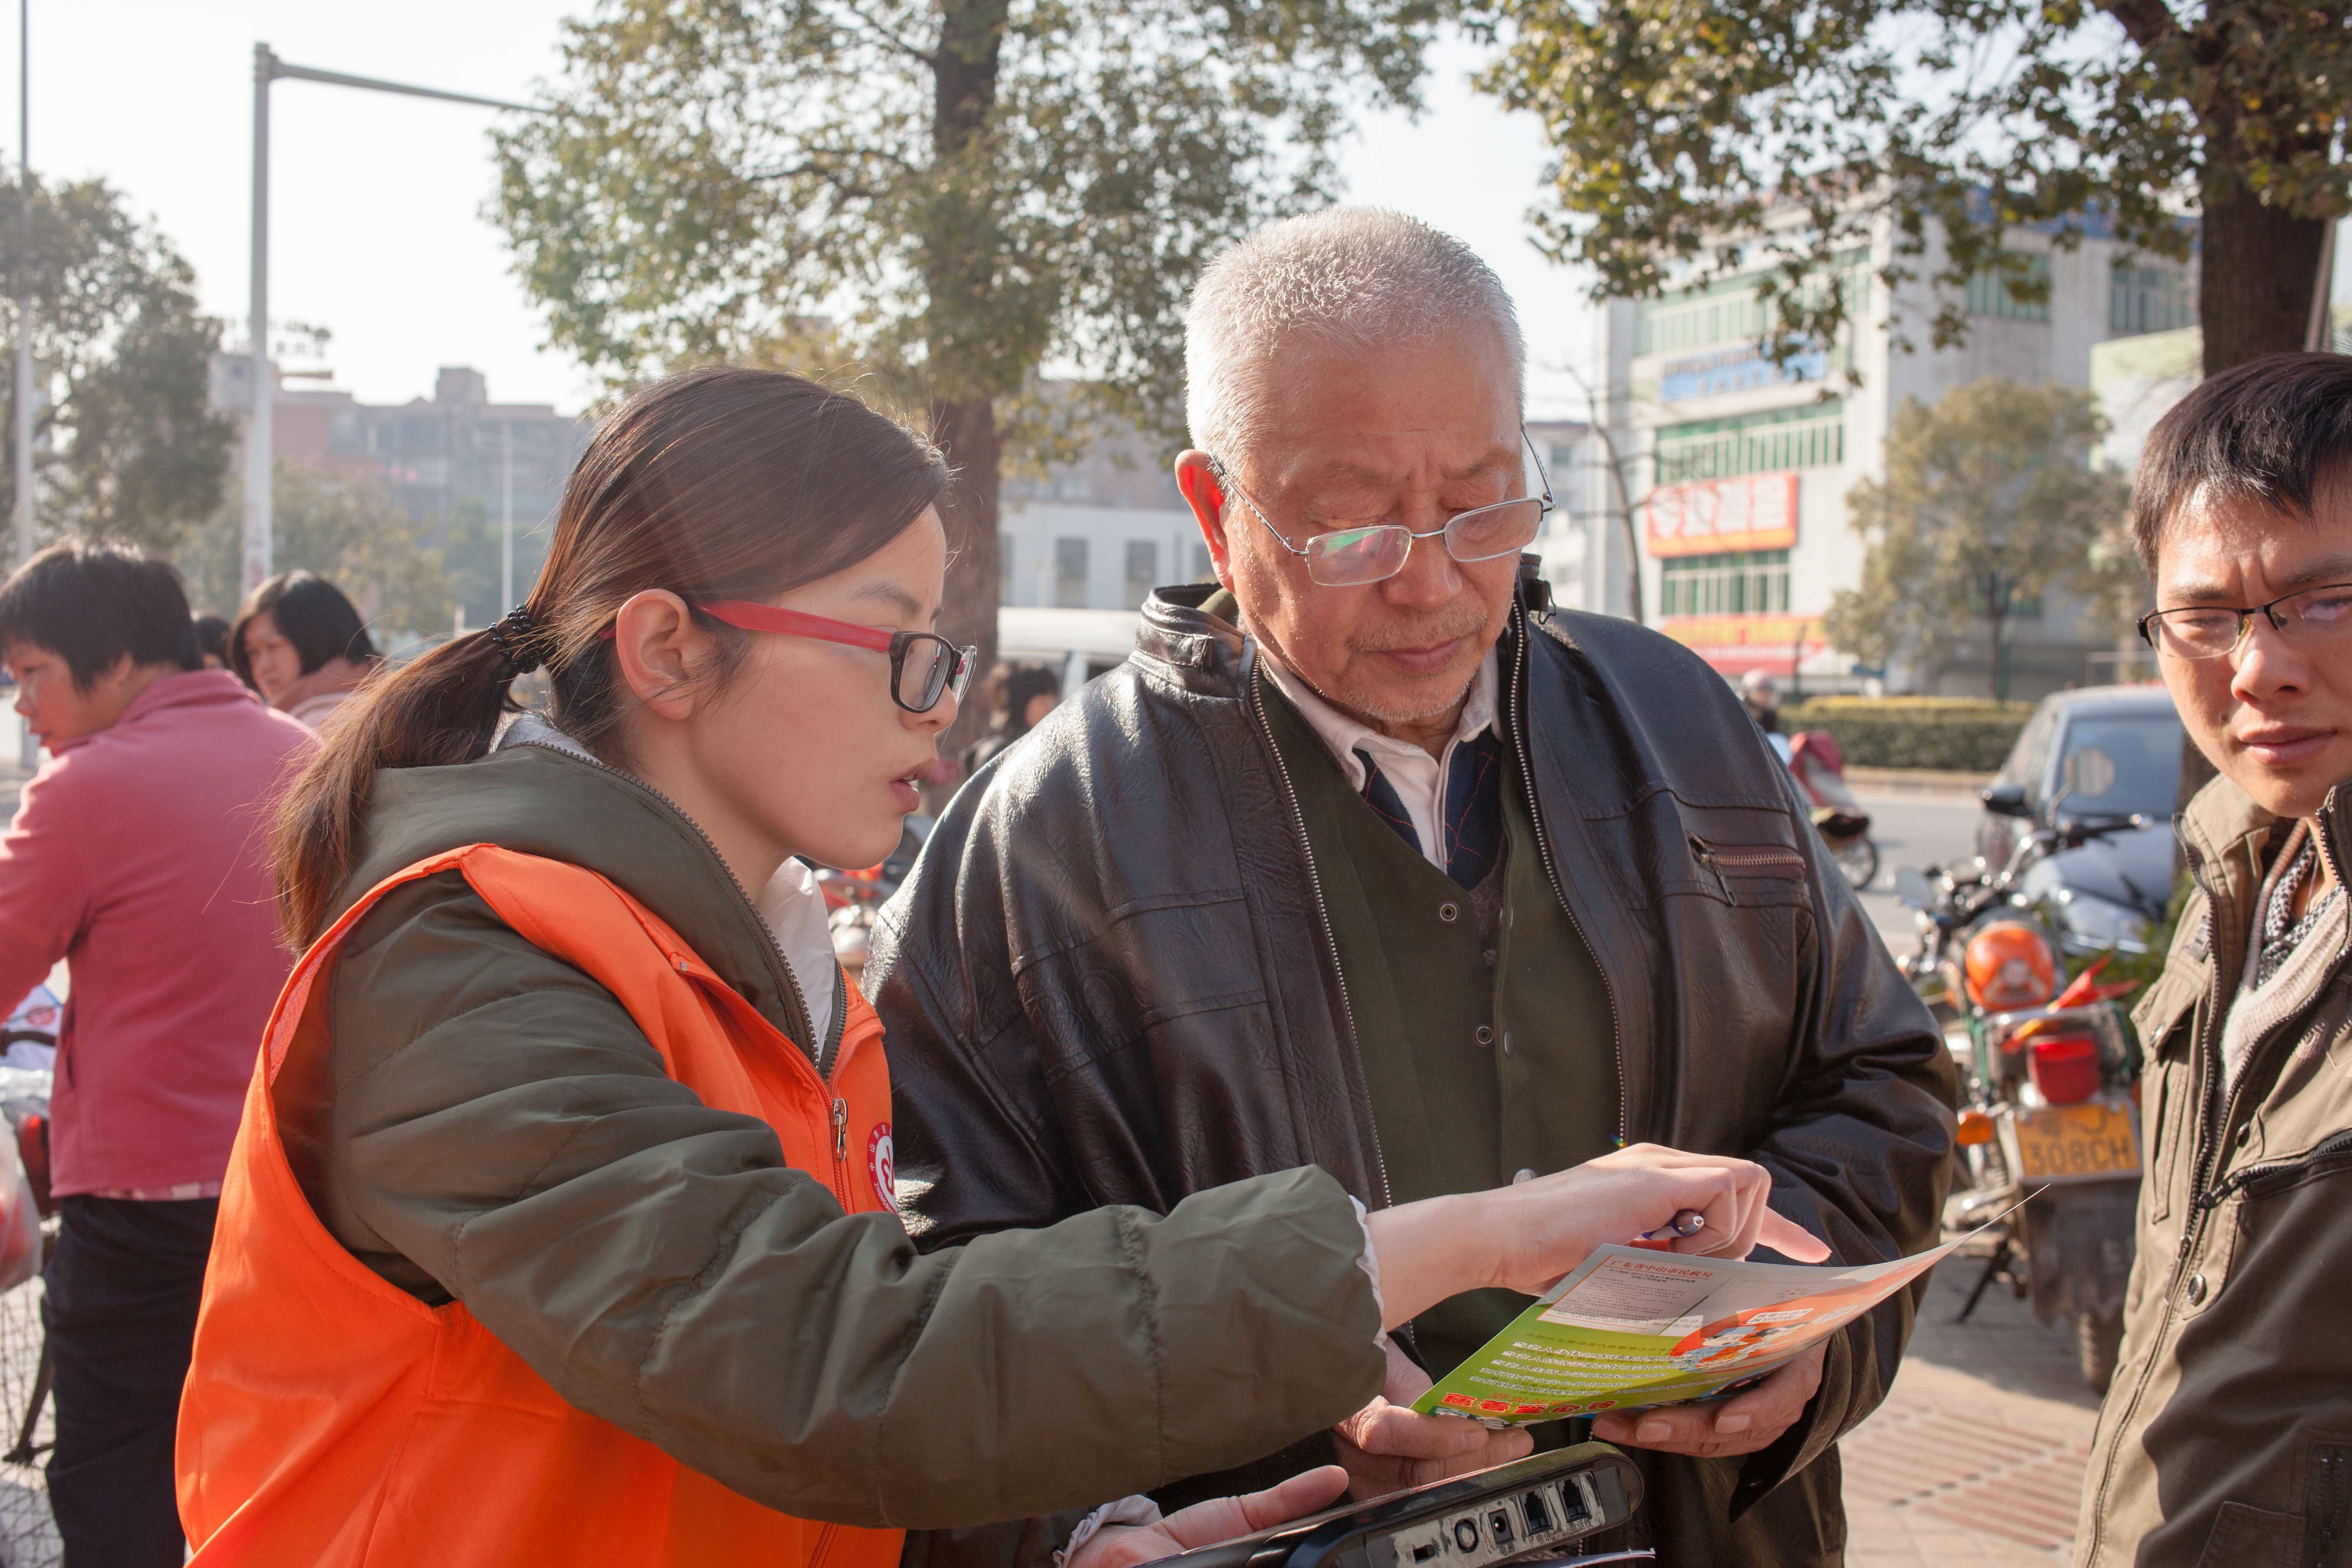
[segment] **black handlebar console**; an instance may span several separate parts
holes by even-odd
[[[1640,1505],[1643,1490],[1640,1473],[1623,1453],[1605,1444],[1587,1442],[1358,1504],[1348,1504],[1264,1531],[1164,1558],[1154,1568],[1486,1568],[1538,1552],[1556,1553],[1574,1542],[1624,1523]]]

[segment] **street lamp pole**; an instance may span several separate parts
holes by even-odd
[[[242,576],[247,593],[271,574],[274,552],[272,504],[274,389],[268,352],[268,219],[269,141],[268,125],[269,87],[275,79],[296,79],[522,112],[550,112],[543,107],[287,64],[264,43],[255,46],[255,86],[250,304],[252,411],[247,426]]]
[[[20,0],[20,247],[16,303],[17,321],[15,372],[16,485],[15,529],[16,563],[21,566],[32,554],[34,508],[33,484],[34,385],[30,287],[32,239],[32,205],[29,154],[29,0]]]
[[[15,553],[16,565],[22,566],[32,555],[34,510],[33,483],[34,386],[30,286],[32,238],[32,206],[29,152],[29,0],[20,0],[20,254],[17,270],[15,388],[16,460],[15,468]],[[28,770],[38,764],[38,743],[28,728],[21,733],[18,762]]]
[[[251,219],[250,322],[250,393],[252,400],[247,432],[241,588],[247,595],[270,575],[274,551],[272,503],[274,390],[268,343],[268,219],[269,131],[269,88],[278,62],[266,43],[257,43],[255,54],[254,123]]]

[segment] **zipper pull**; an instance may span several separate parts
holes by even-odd
[[[846,1161],[848,1111],[845,1099],[835,1099],[832,1105],[832,1122],[834,1132],[834,1157],[837,1164]]]

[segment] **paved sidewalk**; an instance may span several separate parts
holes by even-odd
[[[2003,1287],[1994,1286],[1966,1325],[1952,1322],[1982,1262],[1955,1257],[1937,1269],[1903,1367],[1885,1405],[1840,1445],[1850,1526],[1849,1568],[1940,1568],[1947,1564],[2046,1568],[2067,1562],[2098,1400],[2079,1383],[2071,1334],[2064,1325],[2045,1327]]]

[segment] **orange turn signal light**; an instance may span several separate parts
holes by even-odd
[[[1983,1111],[1972,1109],[1964,1110],[1959,1114],[1955,1141],[1962,1146],[1976,1146],[1991,1142],[1995,1139],[1996,1130],[1994,1120]]]

